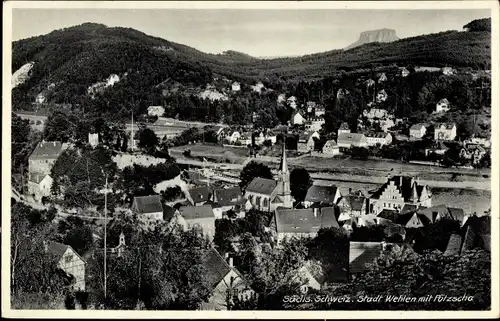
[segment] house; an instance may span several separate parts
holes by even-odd
[[[316,117],[319,117],[324,115],[326,110],[325,111],[325,107],[321,105],[316,105],[314,109],[314,113]]]
[[[410,138],[418,139],[422,139],[425,136],[426,132],[426,127],[422,124],[415,124],[411,126],[409,132]]]
[[[42,92],[38,94],[35,99],[35,102],[39,104],[43,104],[46,100],[46,93]]]
[[[464,225],[460,234],[453,234],[451,235],[446,249],[443,255],[461,255],[468,251],[477,248],[481,248],[491,252],[491,216],[485,216],[480,217],[476,216],[472,216],[467,221],[465,225]]]
[[[340,152],[339,147],[335,141],[336,140],[328,140],[323,147],[322,151],[324,155],[331,156],[335,156],[340,154]]]
[[[406,228],[420,228],[425,226],[430,223],[426,217],[422,215],[420,215],[416,212],[409,212],[411,213],[401,214],[394,220],[395,223],[400,225]]]
[[[252,144],[252,134],[250,133],[242,133],[238,140],[236,141],[243,146],[247,146]]]
[[[335,209],[332,207],[324,207],[322,208],[292,209],[276,208],[274,215],[274,220],[271,224],[271,229],[276,232],[276,239],[278,244],[286,239],[307,237],[310,238],[314,238],[319,230],[323,228],[334,227],[340,228],[335,216]]]
[[[336,205],[341,196],[339,189],[334,185],[328,186],[312,185],[308,190],[303,202],[302,203],[305,208],[314,207],[324,207],[326,206],[331,207]]]
[[[162,117],[165,111],[165,108],[162,106],[149,106],[148,109],[148,116],[153,116]]]
[[[441,70],[444,76],[445,75],[451,75],[455,74],[455,70],[453,68],[449,67],[443,67]]]
[[[232,144],[233,144],[238,140],[240,139],[241,135],[239,131],[231,131],[230,130],[229,135],[226,136],[226,140],[230,141],[228,142]]]
[[[372,108],[369,110],[363,110],[363,116],[367,118],[369,119],[367,120],[376,120],[390,118],[391,115],[390,115],[386,109]]]
[[[197,227],[201,229],[203,234],[213,240],[215,233],[215,222],[216,218],[213,210],[211,204],[204,204],[206,205],[194,206],[181,206],[179,209],[179,214],[176,218],[177,224],[181,225],[185,231],[193,228]]]
[[[295,125],[300,125],[304,124],[305,120],[305,119],[301,114],[301,113],[297,111],[292,117],[292,124]]]
[[[246,199],[244,197],[239,187],[233,187],[235,188],[216,189],[213,191],[212,202],[212,207],[214,214],[216,218],[221,218],[225,216],[228,211],[232,210],[239,216],[244,216],[244,210],[251,208],[250,202]]]
[[[316,102],[311,101],[307,101],[309,102],[306,102],[307,111],[308,115],[310,112],[311,114],[313,110],[314,110],[316,106]]]
[[[217,250],[211,248],[202,253],[202,266],[204,271],[201,275],[206,282],[210,290],[210,294],[206,302],[202,304],[201,310],[211,310],[218,311],[231,310],[231,307],[235,300],[245,301],[254,298],[256,292],[251,288],[250,284],[238,270],[233,266],[233,258],[228,256],[222,257]]]
[[[262,91],[265,87],[263,83],[262,82],[258,82],[256,85],[252,85],[251,87],[253,91],[260,93],[262,92]]]
[[[444,98],[440,100],[439,101],[436,105],[436,109],[435,112],[438,113],[446,112],[450,110],[450,105],[449,101],[445,98]]]
[[[351,133],[351,131],[349,125],[345,122],[343,122],[340,126],[338,130],[338,136],[341,136],[339,135],[344,133],[347,134]]]
[[[241,87],[239,82],[233,82],[231,86],[231,88],[233,92],[237,92],[241,90]]]
[[[399,67],[398,74],[399,76],[403,77],[407,77],[410,73],[410,72],[407,68],[403,67]]]
[[[339,257],[341,258],[345,257],[345,259],[339,259],[338,261],[334,262],[327,268],[324,263],[318,260],[312,259],[307,260],[297,271],[297,275],[302,281],[301,290],[302,294],[307,294],[311,288],[318,291],[324,288],[326,285],[333,286],[340,283],[344,283],[348,281],[348,247],[346,246],[339,250]],[[342,256],[342,250],[345,250],[345,254]]]
[[[28,169],[29,173],[50,174],[52,167],[61,153],[62,153],[62,146],[61,142],[55,141],[42,141],[37,145],[35,149],[29,157],[28,164]]]
[[[491,140],[486,138],[475,137],[471,137],[469,141],[466,142],[468,143],[475,144],[490,148],[489,147],[491,146]]]
[[[51,188],[53,181],[50,175],[37,173],[28,173],[29,176],[27,184],[28,194],[33,196],[35,200],[40,201],[44,196],[48,197],[51,193]]]
[[[457,128],[455,124],[453,123],[439,123],[441,124],[436,124],[434,127],[434,139],[437,140],[445,140],[450,141],[454,140],[457,134]]]
[[[149,220],[163,220],[163,206],[159,195],[152,195],[148,196],[141,196],[135,197],[132,206],[132,211],[137,214],[142,218],[140,219]]]
[[[415,213],[422,217],[426,217],[422,220],[424,224],[429,223],[434,223],[443,218],[454,220],[459,222],[461,226],[465,224],[468,218],[466,214],[464,213],[463,209],[457,208],[451,208],[441,204],[441,205],[434,206],[427,208],[421,208]]]
[[[340,133],[342,134],[338,135],[337,144],[341,149],[348,149],[352,147],[366,147],[368,146],[366,137],[364,134],[356,133]]]
[[[359,217],[364,216],[368,214],[367,209],[367,197],[360,195],[351,194],[342,196],[338,202],[338,206],[340,210],[340,216],[338,217],[338,221],[341,222],[347,221]]]
[[[294,96],[292,96],[287,99],[288,106],[289,105],[292,109],[296,109],[297,107],[297,98]]]
[[[381,120],[377,122],[380,124],[380,128],[381,128],[383,132],[388,132],[389,130],[390,129],[395,126],[395,122],[391,119],[384,119],[386,120]]]
[[[188,199],[192,206],[198,206],[203,205],[211,199],[212,195],[212,188],[209,186],[199,186],[201,187],[196,187],[188,190]]]
[[[384,209],[390,209],[401,210],[405,204],[410,204],[418,206],[432,207],[432,195],[430,189],[425,185],[419,184],[417,178],[406,176],[393,176],[372,195],[369,200],[369,213],[378,214]]]
[[[94,148],[98,145],[99,141],[99,134],[97,133],[89,133],[88,136],[88,142],[91,147]]]
[[[280,104],[285,102],[286,100],[286,95],[284,94],[279,94],[277,98],[277,103]]]
[[[378,144],[382,146],[384,145],[388,145],[392,143],[392,136],[390,133],[380,132],[367,132],[369,133],[365,133],[367,145],[370,146],[374,146]]]
[[[305,126],[305,129],[308,131],[319,131],[325,123],[325,121],[323,117],[316,117],[316,116],[309,119]]]
[[[316,132],[308,133],[310,132],[306,132],[300,135],[299,136],[299,137],[297,145],[297,150],[300,152],[306,153],[314,150],[315,146],[315,142],[314,138],[318,139],[320,135]]]
[[[385,73],[380,73],[376,76],[378,77],[378,81],[379,83],[387,81],[387,77]]]
[[[74,278],[73,290],[85,291],[85,278],[86,262],[71,246],[57,242],[49,241],[48,242],[44,241],[44,249],[46,253],[50,253],[56,260],[58,264],[58,267],[62,269],[66,273]]]
[[[434,142],[432,145],[425,149],[425,155],[428,156],[433,153],[439,155],[444,155],[449,148],[441,141],[436,141],[438,142]]]
[[[283,149],[281,161],[278,174],[278,180],[261,178],[257,177],[252,180],[245,189],[245,198],[249,200],[252,207],[260,211],[273,212],[277,207],[288,208],[293,208],[293,199],[290,190],[290,174],[287,163],[285,145],[283,144]]]
[[[350,275],[354,275],[366,272],[371,269],[371,265],[375,263],[375,261],[382,253],[390,248],[393,244],[388,244],[384,242],[354,242],[350,241],[349,244],[349,271]]]
[[[485,149],[481,146],[476,144],[464,144],[464,147],[461,148],[460,153],[460,157],[466,159],[471,160],[474,165],[478,164],[481,160],[486,154],[487,153]]]
[[[381,103],[386,101],[388,97],[388,95],[384,89],[382,89],[377,93],[376,100],[377,103]]]

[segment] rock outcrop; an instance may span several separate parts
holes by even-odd
[[[352,44],[345,48],[345,50],[351,49],[367,43],[378,42],[384,43],[391,42],[395,41],[400,39],[396,35],[396,31],[393,29],[377,29],[379,30],[366,31],[362,32],[358,40]]]

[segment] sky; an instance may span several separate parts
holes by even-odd
[[[403,38],[450,30],[462,30],[463,25],[475,19],[490,17],[490,10],[455,9],[451,10],[370,10],[315,9],[287,10],[256,9],[252,10],[218,9],[13,9],[12,18],[12,40],[17,40],[48,33],[54,30],[89,22],[101,23],[111,27],[129,27],[157,37],[187,45],[208,53],[220,53],[226,50],[235,50],[259,57],[294,56],[344,48],[358,39],[360,32],[384,28],[395,29],[398,37]]]

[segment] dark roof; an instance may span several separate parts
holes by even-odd
[[[451,217],[452,218],[462,223],[466,215],[465,214],[464,210],[460,208],[448,208],[449,213]]]
[[[349,251],[349,269],[350,273],[360,273],[368,271],[371,268],[367,265],[374,263],[375,259],[379,257],[382,252],[382,243],[378,242],[350,242]]]
[[[200,203],[198,202],[208,201],[210,198],[212,190],[209,186],[203,186],[199,187],[193,188],[188,191],[190,196],[194,203]]]
[[[446,129],[452,129],[455,125],[456,127],[455,123],[439,123],[434,126],[435,129],[441,129],[439,128],[444,127]]]
[[[462,242],[462,238],[460,235],[456,234],[452,234],[450,237],[446,250],[445,249],[444,255],[456,255],[460,254],[460,249]]]
[[[395,210],[384,209],[376,216],[378,217],[386,219],[392,221],[396,221],[396,220],[399,215],[397,211]]]
[[[424,216],[428,218],[431,222],[435,222],[438,214],[441,218],[452,218],[449,211],[447,206],[442,204],[440,205],[434,206],[429,208],[425,208],[419,209],[417,213],[422,216]]]
[[[449,148],[441,141],[436,141],[438,142],[435,142],[430,146],[426,149],[431,150],[448,150]]]
[[[412,177],[408,176],[393,176],[380,188],[370,197],[374,199],[378,199],[382,194],[390,183],[391,181],[398,188],[405,202],[410,202],[413,195],[413,187],[415,187],[417,193],[416,197],[420,197],[423,190],[424,185],[418,185],[414,179],[412,184]]]
[[[151,195],[149,196],[144,196],[134,197],[135,209],[136,210],[141,214],[154,213],[163,211],[163,209],[160,196],[158,195]]]
[[[64,254],[67,250],[69,246],[68,245],[52,241],[48,241],[50,242],[47,242],[47,248],[48,252],[54,255],[57,259],[61,259]]]
[[[491,249],[491,216],[483,216],[479,217],[473,216],[467,219],[466,225],[466,234],[462,250],[463,251],[471,249],[475,247],[480,247],[489,250]]]
[[[400,214],[405,214],[415,212],[420,208],[416,205],[410,204],[405,204],[402,209],[401,208]]]
[[[311,209],[284,209],[278,208],[275,212],[276,229],[278,233],[313,233],[317,232],[322,228],[335,227],[339,227],[338,223],[335,216],[335,209],[332,207],[323,207],[325,208]]]
[[[205,204],[206,205],[196,206],[183,206],[179,208],[179,210],[183,218],[187,220],[203,218],[215,218],[212,207],[211,205]]]
[[[344,122],[340,125],[339,129],[342,130],[348,130],[350,129],[348,124],[345,122]]]
[[[239,187],[233,187],[235,188],[218,189],[214,190],[214,203],[220,206],[239,205],[244,204],[245,200],[241,191]]]
[[[338,136],[337,143],[340,144],[344,143],[345,144],[351,144],[362,141],[363,137],[366,137],[362,134],[356,133],[340,133]]]
[[[333,185],[334,186],[326,186],[312,185],[308,190],[306,195],[304,201],[315,203],[321,203],[333,205],[336,192],[337,192],[337,187]]]
[[[33,172],[29,174],[29,181],[33,182],[37,184],[38,184],[49,174],[45,174],[36,172]]]
[[[367,199],[363,196],[353,195],[346,195],[341,198],[345,200],[349,206],[350,204],[351,210],[357,211],[361,211],[364,204],[365,204],[366,200]]]
[[[277,185],[276,181],[272,179],[268,179],[257,177],[250,182],[246,188],[247,193],[248,192],[252,192],[269,195],[273,192]]]
[[[174,215],[176,211],[176,209],[170,206],[166,205],[164,206],[163,207],[163,220],[166,221],[170,221],[170,220]]]
[[[231,268],[220,254],[215,249],[211,248],[204,253],[202,257],[202,264],[206,272],[203,276],[210,286],[210,287],[214,288],[231,270]]]
[[[61,142],[55,141],[51,141],[49,142],[40,142],[30,156],[30,159],[57,159],[60,154],[61,154],[62,150],[62,146]]]

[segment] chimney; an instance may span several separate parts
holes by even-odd
[[[229,257],[229,262],[228,263],[231,268],[233,267],[233,258],[231,257]]]
[[[226,261],[227,261],[229,257],[229,253],[225,253],[224,257]]]
[[[318,212],[318,208],[314,208],[313,210],[313,214],[316,219]]]

